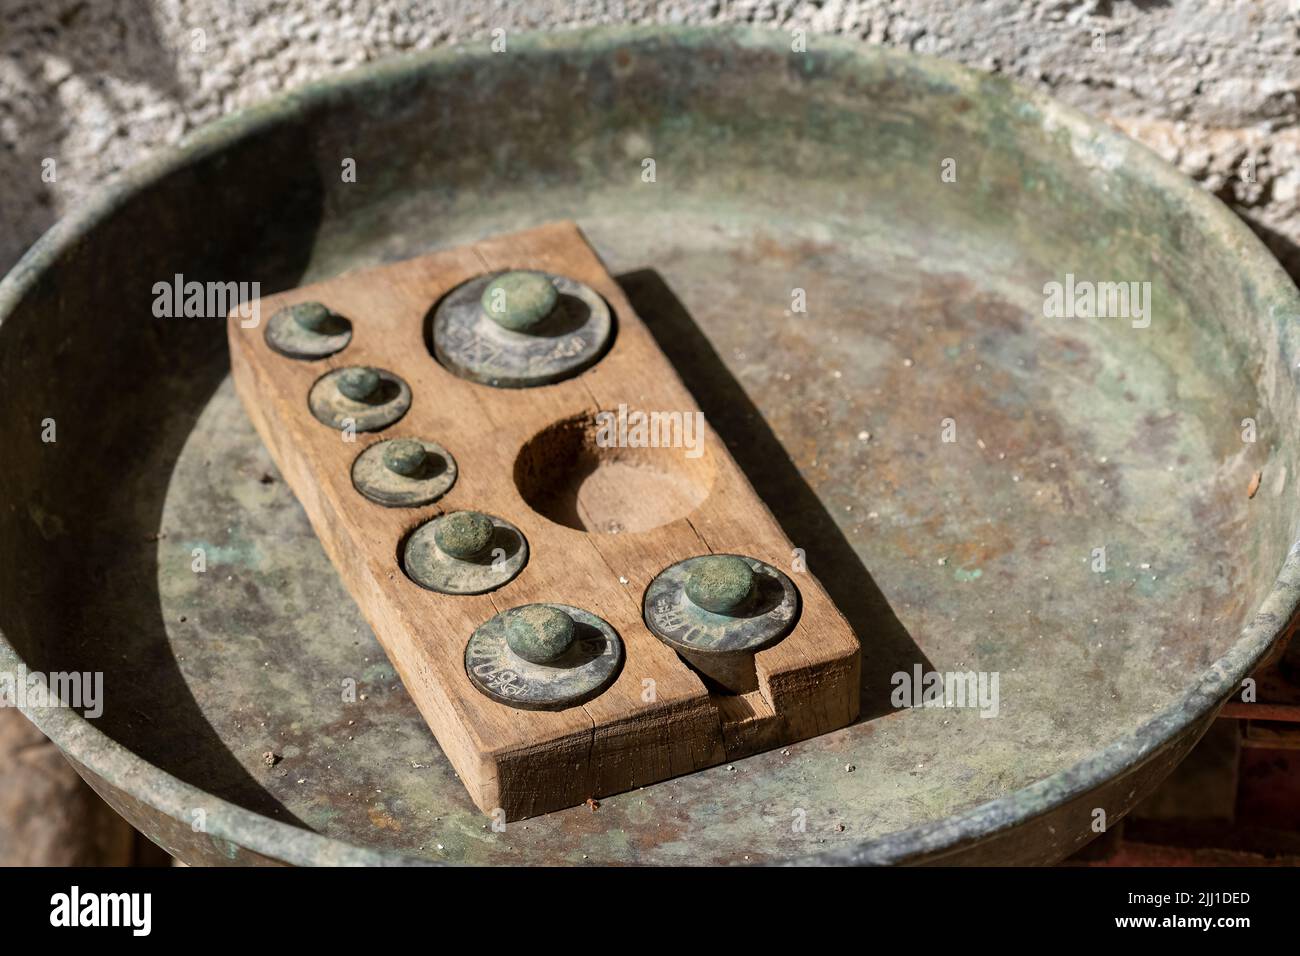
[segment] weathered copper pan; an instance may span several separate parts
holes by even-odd
[[[1287,625],[1298,598],[1297,292],[1260,243],[1226,209],[1137,145],[1039,94],[949,64],[823,38],[796,54],[784,33],[618,29],[510,39],[508,53],[453,49],[352,74],[217,124],[168,157],[141,167],[50,231],[0,286],[0,632],[0,669],[104,672],[105,713],[93,721],[61,708],[27,711],[115,808],[186,862],[557,862],[1054,862],[1093,837],[1098,807],[1112,824],[1172,768]],[[273,469],[229,387],[222,320],[155,318],[157,281],[260,281],[264,292],[565,216],[579,221],[777,516],[859,632],[865,647],[862,721],[840,733],[498,831],[470,803]],[[998,675],[997,716],[972,708],[894,710],[895,675],[915,668]],[[1045,283],[1150,282],[1147,316],[1044,317]],[[41,441],[46,418],[57,422],[57,442]]]

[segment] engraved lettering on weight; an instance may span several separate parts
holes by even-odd
[[[516,671],[508,669],[498,671],[496,662],[488,660],[475,665],[472,669],[489,687],[505,696],[520,696],[526,691],[526,682]]]
[[[580,335],[575,335],[558,343],[551,353],[551,359],[561,359],[573,357],[582,354],[588,347],[586,340]]]

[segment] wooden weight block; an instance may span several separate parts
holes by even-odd
[[[562,222],[341,276],[262,299],[254,328],[232,312],[228,324],[233,379],[245,409],[433,733],[480,809],[513,820],[564,808],[843,727],[857,716],[860,661],[858,639],[812,574],[789,569],[794,548],[715,434],[705,425],[698,455],[683,448],[613,446],[598,440],[600,413],[626,409],[694,414],[699,408],[574,223]],[[616,323],[613,344],[599,361],[574,377],[533,388],[501,388],[466,380],[434,360],[429,339],[433,310],[453,289],[482,274],[506,270],[537,270],[578,280],[603,297]],[[683,559],[712,553],[744,555],[790,573],[802,603],[789,636],[753,655],[753,690],[728,694],[694,669],[649,630],[643,618],[643,596],[656,575]],[[598,615],[618,633],[626,656],[616,680],[594,698],[562,710],[522,710],[488,697],[471,682],[464,662],[469,635],[500,612],[529,603],[564,603]],[[400,551],[409,534],[432,518],[462,510],[476,510],[511,522],[528,542],[528,561],[516,578],[488,593],[447,595],[424,589],[404,574]],[[458,472],[449,492],[432,504],[408,508],[379,505],[356,491],[351,475],[356,456],[375,442],[404,436],[437,443],[454,457]],[[409,386],[409,409],[392,425],[361,434],[329,427],[310,412],[308,395],[324,374],[355,365],[392,372]],[[317,301],[353,323],[342,350],[322,358],[296,358],[268,346],[264,326],[280,309]]]

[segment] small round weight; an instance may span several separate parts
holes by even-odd
[[[398,422],[410,407],[411,393],[409,386],[397,375],[386,370],[361,366],[350,366],[327,373],[315,382],[309,394],[309,406],[314,417],[325,425],[342,431],[351,423],[357,432],[377,431]]]
[[[335,380],[338,391],[346,398],[355,402],[371,403],[383,399],[379,393],[380,377],[375,369],[363,366],[343,368]]]
[[[487,285],[480,300],[485,314],[506,329],[518,332],[526,332],[533,329],[554,311],[559,302],[559,295],[549,276],[543,273],[528,271],[517,271],[501,274]]]
[[[753,653],[782,639],[793,629],[801,605],[798,590],[788,576],[770,565],[748,557],[729,555],[707,555],[679,561],[656,576],[646,590],[643,607],[644,619],[651,632],[677,650],[694,654]],[[751,575],[747,576],[732,562],[742,562]],[[710,609],[731,607],[727,612]]]
[[[461,560],[469,560],[479,557],[490,548],[495,531],[492,519],[483,513],[472,511],[461,511],[449,514],[435,526],[434,537],[437,545],[444,553]]]
[[[559,710],[579,705],[597,696],[617,678],[624,659],[623,643],[609,623],[589,612],[564,604],[534,604],[513,608],[494,616],[474,631],[465,646],[465,672],[475,687],[489,698],[512,707],[531,710]],[[570,631],[564,648],[544,662],[533,661],[516,652],[522,630],[536,637],[539,628],[551,634],[541,652],[546,654],[566,638],[559,617],[568,618]]]
[[[528,546],[523,534],[512,524],[498,517],[472,512],[455,512],[434,518],[417,528],[407,540],[403,550],[403,570],[414,582],[427,589],[447,594],[479,594],[494,590],[506,584],[520,573],[528,560]],[[470,537],[477,539],[467,526],[478,523],[466,515],[474,515],[490,524],[486,545],[471,555]],[[470,556],[460,557],[444,549],[444,543],[456,552]],[[463,524],[468,528],[456,528]]]
[[[511,271],[479,276],[452,290],[435,308],[432,326],[433,351],[439,362],[461,378],[497,387],[522,388],[548,384],[574,376],[600,360],[612,341],[613,321],[607,304],[592,288],[567,277],[531,271]]]
[[[686,596],[697,606],[715,613],[734,616],[748,602],[755,592],[755,574],[745,560],[733,555],[710,555],[701,557],[693,563],[686,576],[684,584]]]
[[[428,450],[423,442],[415,439],[395,439],[387,443],[383,451],[383,464],[388,471],[408,478],[417,477],[426,469],[429,457]]]
[[[505,631],[507,643],[512,651],[524,660],[539,664],[551,663],[565,653],[572,644],[574,636],[574,626],[572,618],[562,610],[545,604],[535,604],[513,609],[505,615]]]
[[[348,346],[352,337],[352,323],[318,302],[302,302],[280,309],[269,318],[264,334],[266,342],[274,351],[287,357],[305,360],[319,359],[335,354]]]
[[[377,442],[364,449],[354,461],[351,474],[353,485],[365,498],[387,507],[417,507],[434,502],[447,493],[456,482],[458,474],[457,464],[449,452],[436,442],[414,439],[397,439]]]

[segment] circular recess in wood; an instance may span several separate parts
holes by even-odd
[[[714,481],[714,466],[701,415],[693,411],[640,412],[622,408],[560,420],[537,433],[521,449],[514,464],[514,480],[522,497],[535,511],[558,524],[595,533],[643,532],[688,516],[706,499]]]

